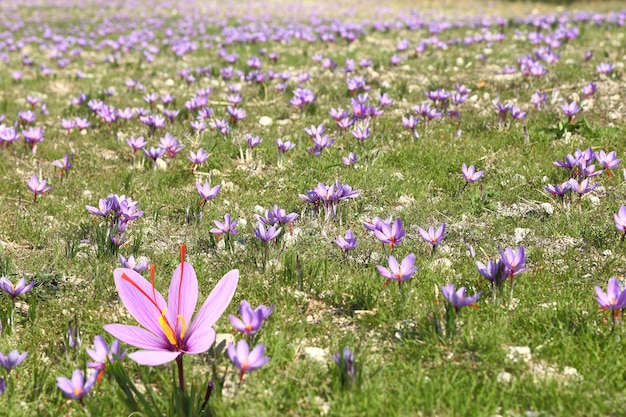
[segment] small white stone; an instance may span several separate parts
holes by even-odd
[[[264,127],[269,126],[273,124],[273,120],[269,117],[265,116],[261,116],[259,120],[259,124]]]
[[[498,373],[497,378],[497,382],[503,384],[509,384],[512,382],[512,378],[513,378],[511,373],[505,371],[501,371],[503,372]]]
[[[160,158],[157,158],[156,163],[157,169],[162,171],[166,171],[167,169],[167,162],[164,160]]]
[[[523,228],[515,228],[514,231],[514,240],[516,244],[520,243],[532,232],[531,229]]]
[[[590,196],[589,199],[592,203],[592,204],[597,206],[598,205],[600,204],[600,200],[599,197],[595,196]]]
[[[554,208],[552,204],[545,202],[547,203],[541,203],[540,205],[543,210],[548,214],[553,214],[554,210]]]
[[[305,358],[321,363],[327,363],[328,350],[316,347],[304,347]]]
[[[91,199],[92,197],[92,192],[89,190],[87,189],[83,191],[83,197],[87,199]]]

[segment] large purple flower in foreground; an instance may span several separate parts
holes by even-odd
[[[239,270],[231,270],[220,280],[196,315],[192,318],[197,303],[198,293],[198,285],[196,275],[192,265],[184,261],[185,246],[181,245],[181,262],[174,272],[169,290],[167,304],[164,298],[154,287],[153,267],[151,268],[152,284],[133,270],[121,268],[114,271],[115,284],[121,300],[129,312],[143,327],[115,324],[104,325],[104,329],[115,337],[128,344],[143,349],[128,355],[139,364],[153,366],[164,364],[173,360],[183,353],[196,354],[206,352],[214,342],[216,334],[212,327],[230,303],[237,286],[239,275]]]

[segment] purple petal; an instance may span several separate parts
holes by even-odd
[[[193,333],[199,328],[204,327],[211,327],[219,318],[230,303],[233,296],[236,290],[240,271],[235,269],[228,272],[218,283],[210,294],[193,320],[188,332],[188,337],[191,338]]]
[[[140,365],[155,366],[161,365],[170,362],[178,357],[182,352],[163,351],[141,350],[132,353],[128,355],[129,357]]]
[[[165,336],[161,338],[154,334],[142,328],[135,326],[131,326],[120,324],[110,324],[103,326],[104,330],[105,330],[116,338],[132,346],[144,349],[161,350],[166,350],[169,344],[170,343],[165,341]]]
[[[114,270],[114,276],[115,282],[120,298],[124,305],[130,313],[140,324],[153,333],[159,335],[163,333],[159,322],[159,318],[167,305],[162,295],[152,287],[150,283],[135,271],[130,269],[119,268]]]
[[[168,310],[167,314],[169,323],[179,323],[178,315],[184,317],[187,326],[190,322],[196,307],[198,295],[198,285],[195,270],[191,264],[186,262],[182,264],[179,264],[175,271],[174,271],[168,294]],[[181,329],[177,329],[179,336]]]

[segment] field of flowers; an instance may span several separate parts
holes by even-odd
[[[567,7],[511,1],[458,3],[301,2],[286,10],[280,2],[242,1],[227,8],[216,2],[27,0],[0,3],[0,415],[12,416],[561,416],[621,416],[626,395],[626,346],[623,311],[626,307],[626,234],[625,104],[626,12],[617,2],[575,3]]]

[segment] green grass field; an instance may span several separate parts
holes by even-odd
[[[599,186],[583,196],[565,196],[565,205],[542,187],[567,181],[569,172],[552,164],[579,149],[624,155],[626,131],[624,103],[625,13],[617,4],[571,4],[567,8],[518,2],[476,3],[473,10],[427,4],[411,15],[403,2],[378,9],[368,2],[353,14],[329,4],[299,4],[299,17],[280,14],[280,4],[246,3],[215,14],[214,4],[192,7],[89,5],[82,14],[58,2],[45,7],[34,4],[4,5],[0,45],[0,113],[6,130],[21,123],[19,113],[31,109],[26,96],[40,98],[32,109],[45,136],[34,153],[23,138],[0,148],[0,273],[14,283],[23,277],[35,287],[14,300],[2,293],[0,353],[29,352],[25,361],[9,373],[0,370],[8,385],[0,401],[0,416],[141,416],[127,407],[110,371],[79,401],[67,399],[57,387],[57,378],[86,367],[96,334],[114,340],[102,327],[109,323],[138,324],[121,302],[112,276],[120,255],[148,258],[155,267],[155,288],[165,295],[184,243],[197,276],[201,303],[223,275],[235,268],[241,273],[232,302],[214,326],[220,340],[241,340],[228,319],[243,300],[276,308],[254,339],[265,346],[269,363],[242,379],[221,346],[197,355],[184,355],[187,390],[203,396],[208,379],[216,383],[209,405],[212,416],[621,416],[626,392],[626,348],[623,322],[597,306],[595,286],[605,290],[610,277],[626,282],[626,247],[612,217],[626,201],[625,172],[620,167],[590,179]],[[347,90],[347,79],[364,76],[371,106],[385,93],[394,100],[381,116],[368,118],[371,135],[363,141],[338,128],[328,112],[332,108],[350,109],[357,94]],[[153,133],[137,119],[107,123],[84,103],[71,104],[81,93],[119,109],[144,107],[149,114],[163,115],[160,98],[151,111],[144,95],[175,96],[176,121]],[[392,254],[399,260],[413,253],[418,270],[408,282],[386,284],[376,267],[387,266],[391,251],[362,226],[365,221],[399,217],[407,233]],[[228,136],[210,127],[198,134],[189,127],[197,113],[184,107],[200,88],[211,88],[207,104],[215,113],[206,123],[227,117],[229,85],[239,85],[246,118],[232,125]],[[175,415],[168,405],[177,382],[174,363],[147,368],[126,357],[120,365],[143,392],[152,393],[164,415]],[[128,224],[121,247],[110,243],[106,221],[85,210],[112,193],[131,197],[145,214]],[[418,139],[402,123],[436,88],[456,92],[457,84],[472,90],[458,107],[460,119],[446,117],[417,124]],[[497,300],[475,265],[499,258],[500,249],[525,247],[527,271],[515,276],[512,298],[508,278]],[[298,197],[317,184],[349,184],[361,196],[340,202],[337,217],[316,213]],[[266,247],[254,236],[255,216],[276,205],[300,216]],[[185,147],[175,158],[159,158],[157,170],[140,150],[135,158],[125,139],[141,136],[154,148],[167,131]],[[460,309],[453,329],[440,288],[450,283],[481,295],[474,308]],[[348,345],[354,353],[358,378],[346,383],[331,356]],[[305,150],[315,145],[303,129],[323,123],[334,144],[315,156]],[[447,224],[446,237],[433,253],[417,229]],[[238,233],[227,240],[209,232],[227,214],[239,220]],[[548,71],[542,77],[522,75],[517,59],[529,55]],[[496,103],[510,103],[528,113],[524,119],[499,121]],[[289,104],[298,86],[313,91],[316,101],[302,110]],[[220,195],[202,205],[195,183],[221,185]],[[357,248],[344,254],[333,241],[351,229],[358,239]],[[463,162],[486,172],[479,181],[466,185],[460,170]],[[26,183],[35,174],[53,188],[34,199]],[[192,171],[186,155],[203,147],[209,160]],[[92,126],[67,132],[60,120],[86,117]],[[246,61],[259,56],[265,81],[245,80],[253,71]],[[583,109],[569,124],[560,107],[575,100]],[[69,323],[79,328],[80,344],[68,350],[65,341]],[[52,162],[67,154],[73,166],[62,179]],[[275,139],[296,143],[279,161]],[[547,94],[547,102],[538,110],[530,103],[536,90]],[[263,140],[253,151],[246,151],[249,132]],[[598,91],[585,99],[581,90],[593,80]],[[352,151],[361,159],[351,167],[341,162]],[[232,65],[220,57],[219,50],[239,56]],[[600,63],[614,64],[610,74],[597,73]],[[178,74],[187,68],[196,80],[186,82]],[[334,60],[336,69],[325,68],[319,56]],[[225,81],[220,70],[233,67],[234,77]],[[553,64],[539,57],[549,52],[559,55]],[[354,72],[344,73],[346,59],[355,60]],[[143,91],[127,87],[126,80],[140,81]],[[408,40],[408,51],[395,50],[399,41]],[[532,32],[542,35],[538,44],[531,44]],[[501,74],[506,65],[516,68],[514,74]],[[598,14],[575,11],[597,6]],[[336,41],[324,42],[319,37],[331,33]],[[390,63],[395,53],[402,59],[398,66]],[[271,40],[288,32],[290,40]],[[177,56],[172,46],[189,50]],[[371,67],[358,66],[367,57]],[[194,71],[208,66],[205,76]],[[425,52],[414,50],[425,41]]]

